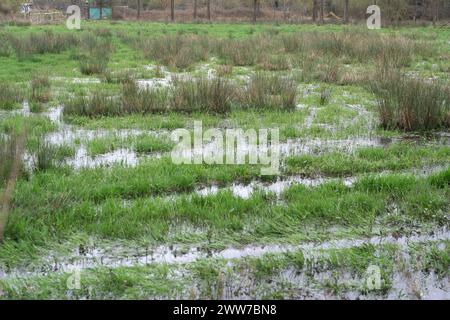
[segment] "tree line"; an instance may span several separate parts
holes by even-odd
[[[127,6],[135,10],[137,18],[141,18],[142,11],[161,10],[170,10],[170,17],[171,21],[176,21],[176,12],[180,10],[192,11],[192,19],[199,19],[201,10],[203,19],[211,20],[225,10],[244,10],[251,12],[252,22],[257,22],[264,12],[273,11],[281,12],[284,19],[289,20],[291,16],[300,13],[304,16],[309,17],[312,21],[324,23],[327,17],[332,17],[349,24],[350,20],[362,20],[365,16],[367,7],[372,4],[378,4],[382,10],[383,18],[393,22],[405,20],[431,20],[435,22],[441,19],[450,19],[450,0],[444,0],[90,0],[91,5],[100,7]],[[22,3],[32,1],[35,6],[48,7],[61,7],[73,4],[85,5],[85,0],[2,0],[0,4],[0,13],[6,14],[18,11]]]

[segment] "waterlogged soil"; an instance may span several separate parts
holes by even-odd
[[[130,167],[138,165],[141,160],[154,158],[158,159],[165,155],[170,157],[170,152],[164,153],[139,154],[132,149],[122,148],[97,156],[89,156],[86,149],[86,143],[97,138],[104,138],[113,136],[122,139],[146,135],[158,137],[169,137],[170,133],[167,129],[159,131],[132,129],[110,130],[91,130],[81,129],[64,123],[62,119],[63,107],[55,107],[44,113],[50,120],[58,126],[58,130],[48,133],[44,138],[45,142],[54,146],[62,146],[66,145],[76,147],[75,157],[66,160],[65,164],[77,169],[86,168],[107,167],[119,164]],[[427,143],[422,136],[409,136],[393,138],[370,136],[368,137],[357,137],[350,139],[290,139],[279,144],[280,156],[284,158],[289,156],[310,155],[318,155],[334,151],[353,152],[359,148],[368,147],[387,147],[394,143],[402,141],[417,142],[418,145]],[[428,137],[429,141],[436,144],[450,145],[450,135],[444,132]],[[242,153],[255,151],[247,145],[242,145],[235,150]],[[30,115],[28,104],[24,103],[24,108],[16,112],[25,115]],[[35,162],[33,155],[27,154],[25,160],[29,167]],[[259,147],[257,152],[269,152],[264,148]],[[191,150],[186,150],[186,154],[191,154]],[[203,151],[193,149],[193,153]],[[205,144],[203,148],[207,149],[209,144]],[[313,181],[310,185],[316,185]]]
[[[270,183],[266,183],[259,181],[253,181],[247,184],[239,183],[235,183],[228,187],[221,187],[217,185],[212,185],[200,188],[196,190],[196,193],[203,196],[213,195],[225,190],[229,190],[236,196],[244,199],[248,199],[256,192],[270,193],[280,197],[284,191],[295,185],[302,185],[308,187],[314,187],[333,182],[340,182],[350,188],[361,176],[354,176],[342,178],[331,178],[318,176],[316,177],[310,178],[299,176],[288,176],[286,177],[280,177],[276,182]],[[415,168],[401,171],[399,174],[421,176],[425,177],[435,173],[439,172],[449,167],[437,165],[435,166],[429,166],[421,168]],[[390,174],[393,172],[387,171],[377,173],[381,176]]]
[[[104,245],[101,244],[79,247],[69,256],[60,257],[55,254],[47,258],[47,263],[32,271],[10,270],[6,272],[0,270],[0,280],[8,280],[44,276],[51,274],[93,270],[100,267],[113,269],[125,267],[130,268],[157,264],[172,265],[180,276],[187,277],[190,264],[205,260],[220,261],[219,265],[225,265],[226,269],[221,271],[220,266],[217,272],[222,273],[219,281],[224,283],[212,285],[212,297],[222,299],[241,299],[262,298],[280,289],[287,294],[286,298],[305,299],[372,299],[376,298],[399,299],[450,299],[450,283],[448,277],[441,277],[432,272],[426,273],[414,269],[412,259],[408,250],[409,246],[426,243],[439,244],[450,240],[450,232],[445,228],[429,234],[419,234],[401,237],[389,236],[383,237],[377,236],[365,239],[343,239],[317,243],[304,243],[297,245],[275,245],[232,247],[221,250],[207,250],[193,247],[187,248],[179,246],[163,246],[143,248],[124,247],[120,243]],[[388,245],[394,245],[399,253],[391,259],[402,259],[401,267],[396,267],[388,277],[390,287],[380,292],[374,291],[364,292],[368,279],[368,275],[342,270],[334,270],[332,266],[324,267],[321,261],[333,251],[360,248],[371,245],[381,247]],[[276,256],[302,252],[305,263],[301,268],[287,267],[273,273],[267,278],[253,277],[254,270],[246,270],[241,266],[241,262],[250,259],[261,259],[269,255]],[[184,294],[189,297],[202,298],[205,284],[193,279],[194,290],[190,289]],[[331,290],[330,284],[342,287],[339,291]],[[234,273],[229,271],[235,269]]]
[[[23,268],[12,269],[0,267],[0,282],[23,278],[44,277],[54,274],[70,273],[76,270],[88,271],[103,268],[116,269],[168,264],[174,267],[179,277],[183,277],[191,272],[189,266],[205,260],[226,262],[226,270],[217,271],[223,276],[221,282],[205,288],[213,298],[230,299],[243,299],[277,297],[281,291],[284,298],[305,299],[355,299],[376,298],[399,299],[450,299],[450,280],[447,276],[443,278],[431,272],[427,273],[413,268],[407,248],[412,244],[441,243],[450,241],[450,233],[445,227],[430,233],[395,236],[375,236],[371,238],[351,239],[337,239],[324,242],[308,242],[296,244],[279,244],[236,246],[219,250],[203,247],[179,245],[148,247],[131,247],[122,243],[98,241],[79,247],[68,253],[50,252],[36,263]],[[171,152],[146,154],[138,153],[130,148],[122,148],[103,154],[93,156],[88,153],[87,144],[94,139],[113,136],[123,139],[145,135],[168,137],[171,133],[166,130],[153,131],[133,129],[111,130],[86,130],[63,122],[63,107],[56,107],[42,113],[56,125],[58,129],[45,135],[45,142],[54,146],[70,146],[75,148],[75,155],[64,160],[64,164],[76,170],[84,168],[107,167],[116,165],[134,167],[144,160],[169,156]],[[365,147],[386,147],[399,142],[408,142],[412,145],[435,144],[450,145],[450,134],[446,132],[435,133],[425,138],[420,135],[406,135],[389,138],[372,135],[373,114],[361,105],[345,104],[345,108],[355,111],[359,115],[339,126],[316,123],[320,108],[299,104],[298,109],[310,108],[310,113],[303,124],[304,128],[325,127],[333,131],[352,124],[360,118],[367,122],[367,136],[344,139],[325,139],[311,138],[293,139],[280,143],[280,154],[282,159],[289,156],[320,155],[335,151],[350,153]],[[389,277],[391,286],[381,294],[365,291],[366,276],[345,270],[334,270],[332,266],[328,268],[314,268],[315,263],[325,255],[324,251],[360,248],[369,245],[378,246],[393,245],[400,248],[400,255],[404,262],[398,265]],[[213,195],[223,190],[230,190],[237,197],[247,199],[256,192],[274,193],[279,199],[286,189],[294,185],[313,187],[332,181],[341,181],[347,186],[352,186],[359,176],[352,176],[338,179],[321,177],[286,176],[278,178],[275,182],[267,183],[256,180],[246,184],[236,183],[224,188],[217,185],[199,186],[194,193],[204,196]],[[311,263],[301,269],[290,267],[275,272],[268,278],[262,280],[252,275],[253,270],[234,269],[247,259],[261,259],[268,255],[282,255],[301,251],[305,259]],[[173,78],[189,79],[193,75],[189,73],[175,74],[161,68],[159,78],[137,80],[141,88],[169,86]],[[205,284],[191,274],[192,286],[177,298],[204,298]],[[447,169],[449,166],[427,166],[422,168],[410,168],[399,173],[420,176],[426,176]],[[56,78],[52,80],[83,84],[95,84],[101,81],[95,78]],[[199,65],[195,71],[211,78],[216,74],[212,64]],[[10,114],[33,116],[26,101],[21,109],[0,113],[0,117]],[[319,85],[300,85],[304,96],[315,94]],[[25,153],[24,160],[31,172],[36,160],[35,154]],[[237,81],[248,81],[248,75],[233,79]],[[251,151],[243,146],[239,152]],[[377,173],[382,175],[392,173],[386,171]]]

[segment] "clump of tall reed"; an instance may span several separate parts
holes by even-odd
[[[259,109],[264,108],[284,110],[292,110],[296,108],[297,87],[293,79],[276,75],[269,75],[262,73],[256,73],[251,79],[248,85],[239,92],[238,101],[239,106],[249,109]]]
[[[209,57],[210,38],[193,35],[186,35],[178,34],[154,38],[138,39],[135,40],[135,46],[142,50],[145,58],[153,60],[165,65],[181,69],[185,69],[192,65],[192,64],[207,60]]]
[[[215,113],[226,113],[230,111],[236,90],[234,86],[227,80],[222,78],[217,77],[212,79],[203,78],[199,78],[192,80],[179,80],[175,79],[173,83],[170,106],[172,110],[184,112],[193,112],[197,111]]]
[[[261,52],[266,52],[270,49],[266,47],[265,51],[260,50],[262,44],[254,37],[246,39],[224,39],[216,40],[213,44],[213,49],[214,54],[227,63],[232,65],[239,66],[253,66],[257,64],[259,56]],[[263,40],[259,36],[258,39]]]
[[[98,37],[90,33],[83,35],[81,43],[82,45],[81,55],[79,56],[80,72],[85,75],[101,74],[106,72],[108,64],[112,54],[114,51],[114,47],[111,41],[106,38]]]
[[[378,110],[381,127],[389,129],[398,129],[406,131],[417,131],[430,130],[450,127],[450,91],[449,87],[438,81],[426,80],[411,78],[394,71],[394,72],[384,70],[378,78],[371,82],[370,87],[378,98]]]
[[[10,175],[11,168],[15,157],[16,147],[16,137],[14,136],[9,137],[0,135],[0,160],[1,158],[0,165],[0,189],[6,182]]]
[[[122,83],[121,97],[111,97],[105,92],[98,92],[94,95],[82,96],[68,99],[63,112],[68,115],[79,115],[91,117],[108,116],[118,116],[139,113],[143,114],[154,113],[177,112],[187,113],[200,112],[224,114],[230,111],[233,107],[247,109],[256,109],[267,108],[283,110],[293,110],[296,106],[297,87],[292,79],[284,77],[259,73],[253,77],[248,85],[243,88],[239,88],[230,81],[220,77],[210,79],[204,77],[188,79],[173,79],[171,85],[167,87],[150,87],[140,88],[132,78]]]
[[[9,43],[7,34],[3,33],[0,33],[0,57],[9,57],[13,53],[13,49],[11,47],[10,43]]]
[[[70,99],[65,103],[64,112],[65,115],[78,115],[90,117],[109,116],[119,116],[123,114],[121,105],[119,100],[113,97],[111,97],[105,92],[97,92],[96,94],[92,94],[85,96],[78,96]]]
[[[47,31],[40,33],[36,33],[30,34],[24,37],[9,35],[9,43],[19,59],[24,59],[36,54],[40,54],[53,53],[58,54],[70,48],[75,47],[78,43],[78,39],[73,33],[55,33],[51,31]]]
[[[21,90],[15,85],[4,82],[0,82],[0,109],[7,110],[11,110],[15,108],[18,104],[22,102],[23,98],[23,95]]]
[[[57,167],[61,161],[60,160],[59,151],[59,147],[52,145],[48,142],[45,141],[41,138],[38,142],[36,149],[36,155],[34,163],[34,171],[44,171],[52,169]]]
[[[51,86],[48,74],[44,73],[37,73],[32,75],[30,86],[30,96],[29,98],[31,102],[40,103],[47,103],[50,99],[50,92]]]
[[[136,82],[130,79],[122,84],[121,107],[121,113],[126,114],[139,113],[143,114],[150,113],[162,113],[169,110],[169,91],[165,88],[148,88],[140,89]]]

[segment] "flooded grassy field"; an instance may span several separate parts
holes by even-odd
[[[3,240],[0,244],[0,299],[442,299],[450,299],[450,28],[400,28],[369,31],[357,26],[180,24],[86,22],[80,31],[70,31],[61,26],[0,26],[0,173],[1,217],[8,217]],[[203,129],[279,130],[279,169],[276,174],[261,175],[263,164],[175,164],[171,155],[177,143],[173,138],[174,130],[185,129],[192,133],[200,122]],[[199,148],[217,155],[216,142],[213,138]],[[20,176],[9,174],[20,154]],[[233,150],[254,152],[247,144],[233,146]],[[15,180],[11,198],[7,197],[7,185]],[[189,145],[183,152],[196,154],[196,146]],[[26,136],[24,148],[17,147],[22,136]]]

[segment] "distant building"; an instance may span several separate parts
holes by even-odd
[[[87,1],[88,5],[88,18],[94,20],[107,19],[111,19],[112,17],[112,11],[111,0],[89,0]]]
[[[31,12],[32,8],[32,3],[25,3],[21,5],[20,11],[22,14],[26,14]]]

